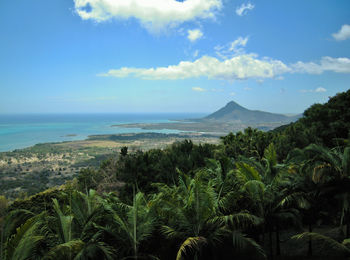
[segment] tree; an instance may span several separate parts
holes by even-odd
[[[179,185],[170,186],[158,184],[159,192],[153,201],[157,210],[157,215],[159,215],[163,223],[162,230],[163,234],[169,239],[178,241],[180,244],[177,254],[177,259],[184,259],[186,255],[198,259],[204,251],[214,257],[214,248],[221,242],[231,237],[233,245],[237,249],[242,246],[254,248],[250,253],[259,255],[264,257],[264,253],[260,246],[250,239],[246,237],[240,232],[240,228],[256,224],[260,219],[246,212],[234,213],[225,216],[219,208],[223,205],[219,200],[212,181],[206,182],[201,180],[202,173],[195,176],[193,179],[186,175],[182,175],[179,180]]]
[[[273,256],[272,238],[272,234],[275,230],[276,238],[276,254],[281,255],[279,234],[282,223],[283,224],[291,223],[297,226],[299,218],[299,214],[298,210],[288,205],[290,200],[295,197],[295,194],[286,194],[286,188],[289,183],[287,178],[285,177],[284,166],[277,163],[277,155],[273,144],[271,144],[265,149],[264,156],[261,163],[252,159],[243,158],[235,164],[237,168],[236,175],[241,184],[241,191],[248,200],[248,209],[263,220],[263,229],[262,231],[263,237],[266,231],[269,235],[270,255]]]
[[[100,226],[101,230],[113,237],[118,248],[118,257],[125,259],[137,259],[148,255],[147,252],[141,252],[140,250],[141,244],[150,237],[155,226],[156,220],[151,211],[151,208],[144,194],[140,192],[136,194],[134,193],[132,206],[124,203],[117,197],[113,194],[110,194],[103,203],[104,207],[107,212],[107,218],[111,219],[108,228]]]

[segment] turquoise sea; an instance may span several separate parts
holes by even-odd
[[[204,116],[204,114],[167,114],[162,114],[50,114],[6,115],[0,115],[0,152],[9,151],[16,149],[28,147],[40,143],[79,140],[85,140],[89,135],[102,134],[137,133],[142,132],[172,133],[177,133],[180,131],[174,130],[147,130],[136,128],[128,128],[110,127],[113,125],[128,123],[150,123],[169,122],[180,119],[197,118]]]

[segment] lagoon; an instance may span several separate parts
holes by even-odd
[[[204,114],[174,113],[157,113],[152,114],[28,114],[0,115],[0,152],[10,151],[31,146],[40,143],[70,141],[86,139],[89,135],[108,134],[136,133],[145,132],[168,133],[177,133],[181,131],[168,129],[154,130],[147,130],[139,128],[134,128],[112,127],[112,125],[139,123],[161,123],[174,122],[175,120],[197,118],[204,116]]]

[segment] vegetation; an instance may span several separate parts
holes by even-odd
[[[220,144],[195,144],[191,141],[176,142],[164,149],[130,152],[127,147],[121,147],[120,154],[101,163],[99,169],[88,168],[81,170],[77,178],[56,189],[51,189],[22,200],[17,200],[9,205],[5,198],[0,197],[1,259],[233,259],[271,259],[285,255],[312,257],[329,256],[343,258],[350,256],[350,170],[349,121],[350,91],[332,97],[326,105],[315,105],[305,111],[304,116],[293,124],[268,132],[248,128],[241,132],[223,137]]]
[[[165,147],[175,141],[190,138],[196,143],[201,142],[218,143],[219,139],[213,136],[204,134],[169,134],[143,133],[137,134],[102,135],[94,136],[90,136],[87,140],[57,143],[52,143],[38,144],[32,147],[17,150],[10,152],[4,152],[0,153],[0,195],[5,195],[7,198],[12,199],[33,195],[46,189],[55,186],[64,184],[65,181],[72,180],[84,168],[98,169],[101,162],[117,155],[120,148],[125,146],[129,146],[129,151],[146,150]]]

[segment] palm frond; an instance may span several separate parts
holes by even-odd
[[[327,248],[330,248],[334,250],[339,253],[342,253],[346,255],[350,255],[350,249],[344,244],[340,243],[333,239],[329,237],[322,235],[318,233],[310,232],[305,232],[300,234],[299,234],[292,237],[292,239],[303,240],[307,240],[311,239],[317,241],[323,242],[323,246]]]
[[[60,244],[54,247],[45,255],[44,259],[52,260],[61,259],[72,259],[82,250],[84,246],[84,242],[82,240],[78,239],[76,240],[72,240],[65,243]]]
[[[264,259],[266,258],[266,254],[262,247],[254,240],[246,236],[239,232],[233,232],[232,235],[232,239],[234,248],[239,252],[242,251],[248,251],[249,249],[249,254],[253,256],[254,255],[256,255]],[[253,258],[256,259],[256,258],[257,257]]]
[[[53,199],[53,207],[57,218],[59,222],[58,226],[57,227],[57,232],[59,236],[62,243],[64,243],[68,242],[72,240],[72,226],[73,216],[68,215],[64,215],[62,211],[61,210],[60,206],[58,203],[57,199]]]
[[[163,225],[161,228],[161,233],[167,237],[171,239],[176,238],[180,238],[184,236],[184,232],[182,232],[178,231],[171,227]]]
[[[262,219],[261,218],[247,212],[239,212],[241,213],[237,213],[229,215],[217,217],[216,218],[221,220],[226,224],[233,226],[234,229],[246,228],[249,227],[256,226],[262,223]]]
[[[177,255],[176,260],[180,260],[184,259],[184,257],[188,252],[189,251],[200,251],[200,247],[204,245],[207,242],[205,238],[200,236],[198,237],[188,237],[181,245],[178,251]]]
[[[103,242],[99,241],[91,241],[87,243],[86,242],[84,246],[80,251],[75,257],[74,260],[96,259],[101,259],[102,256],[103,258],[104,259],[111,260],[115,259],[116,253],[115,249],[109,245]]]
[[[40,234],[40,228],[43,224],[42,219],[43,213],[27,220],[22,226],[18,227],[15,234],[10,237],[5,246],[5,251],[6,259],[12,259],[21,260],[33,258],[36,253],[36,250],[38,245],[45,240],[44,236]]]
[[[16,233],[16,228],[20,226],[26,222],[29,219],[35,216],[35,214],[30,211],[22,209],[15,209],[17,210],[10,211],[5,218],[3,230],[2,235],[5,242],[9,237],[15,233]]]

